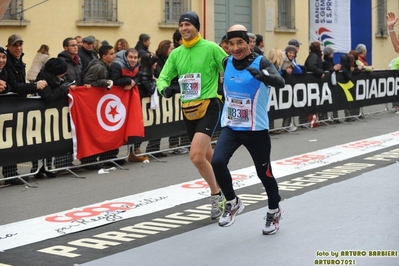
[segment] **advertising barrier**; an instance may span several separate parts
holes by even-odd
[[[310,74],[302,75],[290,75],[285,78],[287,85],[283,88],[271,88],[269,106],[269,118],[273,119],[338,110],[350,109],[399,101],[399,71],[386,70],[354,74],[350,81],[345,81],[341,73],[337,73],[337,85],[332,85],[330,81],[331,77],[328,72],[322,80]],[[64,155],[73,151],[73,145],[68,103],[65,100],[46,104],[39,98],[21,98],[3,94],[0,98],[0,162],[1,166],[56,156]],[[179,98],[177,94],[173,97],[168,99],[160,97],[158,109],[151,110],[149,97],[141,99],[143,119],[145,130],[144,138],[130,136],[125,144],[129,144],[183,134],[185,130]],[[99,123],[94,119],[86,119],[88,114],[82,113],[78,119],[84,120],[87,127],[91,128],[93,123]],[[112,89],[106,93],[112,93]]]

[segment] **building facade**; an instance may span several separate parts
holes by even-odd
[[[92,35],[101,41],[105,40],[113,46],[118,38],[126,38],[131,48],[135,46],[141,33],[148,33],[151,37],[150,51],[155,52],[160,41],[167,39],[172,39],[173,32],[177,29],[177,23],[181,13],[190,10],[196,11],[200,17],[202,36],[207,39],[219,43],[228,28],[233,24],[239,23],[245,25],[252,33],[264,35],[265,44],[265,55],[272,48],[284,49],[290,39],[297,39],[303,44],[298,55],[298,62],[303,63],[307,57],[309,41],[309,5],[308,1],[290,0],[67,0],[11,0],[9,7],[0,22],[0,45],[6,46],[8,37],[12,34],[20,34],[24,40],[24,60],[29,69],[36,52],[43,43],[50,46],[50,55],[55,57],[63,49],[62,42],[66,37],[85,36]],[[397,0],[369,0],[372,4],[372,52],[372,61],[375,68],[380,69],[386,69],[390,61],[397,56],[393,50],[385,25],[385,15],[387,11],[392,11],[399,16],[399,4]],[[352,0],[352,7],[363,4],[363,0]],[[320,2],[343,1],[347,0],[320,0]]]

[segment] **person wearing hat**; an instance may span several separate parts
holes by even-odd
[[[303,44],[299,42],[299,41],[295,39],[291,39],[288,43],[288,46],[294,46],[296,49],[296,55],[297,57],[300,48],[300,44],[301,45]],[[301,65],[296,62],[296,56],[292,61],[292,62],[294,66],[298,66],[302,71],[298,70],[298,72],[294,71],[295,73],[292,74],[302,74],[306,73],[306,69],[305,66]]]
[[[331,73],[339,71],[341,69],[341,65],[339,64],[335,64],[333,60],[334,53],[334,49],[328,46],[323,49],[324,58],[323,65],[324,63],[324,68],[325,70],[330,72]]]
[[[24,53],[23,52],[23,41],[20,35],[13,34],[8,38],[7,51],[7,60],[6,67],[9,77],[9,83],[11,87],[11,91],[19,94],[19,96],[26,97],[27,94],[31,94],[35,93],[39,90],[43,89],[47,84],[45,81],[41,80],[31,84],[26,82],[26,66],[23,60]]]
[[[301,43],[296,39],[291,39],[288,43],[288,45],[290,45],[294,46],[298,48],[301,47],[299,46],[303,44]]]
[[[57,58],[50,58],[44,65],[38,74],[36,80],[44,80],[47,82],[47,86],[42,90],[38,91],[39,95],[45,104],[57,101],[64,101],[67,105],[68,84],[64,82],[63,78],[67,71],[67,65],[64,60]],[[39,171],[33,176],[37,179],[41,179],[46,176],[50,178],[56,177],[56,174],[48,170],[52,169],[52,158],[46,158],[45,162],[46,168],[43,164]],[[33,168],[37,169],[39,163],[33,163]]]
[[[44,66],[38,74],[36,80],[46,80],[47,86],[42,90],[38,92],[38,93],[42,100],[46,103],[50,103],[62,98],[67,99],[68,87],[64,82],[63,78],[67,71],[67,65],[65,61],[59,58],[51,58],[46,62]]]
[[[297,51],[296,47],[292,45],[288,45],[285,49],[283,55],[283,63],[281,67],[282,73],[288,74],[292,74],[294,68],[293,61],[295,59]]]
[[[26,83],[26,66],[23,60],[24,53],[23,52],[23,40],[20,36],[16,34],[12,34],[8,39],[7,46],[7,60],[5,68],[7,72],[8,78],[7,76],[8,84],[10,87],[10,92],[16,93],[18,97],[25,97],[29,94],[33,94],[44,88],[48,83],[44,80],[38,80],[33,83]],[[17,165],[10,165],[8,166],[3,166],[2,171],[4,177],[8,177],[19,176],[19,173],[17,171]],[[13,184],[26,184],[20,180],[16,178],[17,179],[11,179],[6,181],[6,183]],[[22,177],[26,182],[30,178],[26,176]]]
[[[236,195],[233,186],[231,173],[228,168],[228,164],[235,151],[242,145],[247,149],[254,163],[257,174],[266,191],[269,206],[266,216],[266,223],[262,230],[263,234],[268,235],[276,233],[279,229],[279,221],[284,212],[279,204],[281,198],[279,194],[277,182],[273,175],[270,158],[271,146],[269,131],[269,121],[267,108],[271,86],[281,88],[285,86],[285,81],[271,61],[265,57],[252,52],[249,43],[250,42],[247,29],[243,25],[237,24],[230,27],[227,33],[227,38],[229,42],[229,48],[231,55],[223,60],[224,72],[224,91],[226,100],[223,108],[221,120],[222,131],[217,143],[211,163],[218,183],[226,199],[225,209],[218,222],[219,226],[226,227],[233,224],[236,216],[244,209],[244,204]]]
[[[304,67],[299,65],[296,63],[296,59],[297,53],[299,48],[293,45],[288,45],[285,49],[283,55],[283,63],[281,68],[283,77],[286,75],[297,74],[303,74],[307,72],[305,70],[304,72]],[[290,132],[296,131],[298,129],[293,125],[292,121],[292,117],[284,117],[283,119],[282,126],[284,129]]]
[[[188,136],[191,142],[190,155],[190,159],[209,186],[211,194],[211,218],[216,219],[222,214],[224,201],[223,197],[217,183],[210,163],[213,152],[211,144],[211,139],[219,123],[221,104],[217,91],[218,89],[219,71],[223,71],[222,61],[227,55],[219,45],[202,38],[200,32],[200,21],[198,15],[192,10],[181,15],[179,19],[179,30],[183,40],[183,44],[171,52],[157,80],[157,87],[160,93],[166,98],[170,98],[175,94],[181,92],[180,99],[183,106],[188,106],[192,104],[203,106],[203,116],[199,115],[193,118],[187,111],[187,114],[182,116],[185,123]],[[180,90],[170,86],[171,82],[177,75],[179,78]]]
[[[82,70],[85,71],[90,62],[95,59],[98,59],[97,53],[94,50],[94,46],[95,40],[96,39],[91,36],[89,36],[82,39],[82,46],[79,51],[78,54],[81,60],[82,64]]]

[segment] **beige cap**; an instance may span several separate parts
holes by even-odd
[[[12,35],[8,38],[8,46],[12,46],[16,43],[20,41],[23,42],[23,39],[21,38],[22,37],[16,34],[14,34]]]

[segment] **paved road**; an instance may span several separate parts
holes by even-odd
[[[21,186],[6,187],[0,190],[2,199],[0,223],[0,245],[13,237],[4,237],[12,227],[32,228],[29,237],[43,240],[5,250],[0,255],[0,265],[111,265],[131,265],[133,261],[145,265],[202,265],[208,263],[238,265],[242,264],[263,265],[269,262],[278,265],[313,265],[317,262],[331,259],[331,251],[365,251],[367,256],[338,256],[336,260],[356,260],[356,265],[398,265],[399,235],[397,227],[399,201],[397,172],[399,168],[396,163],[398,144],[383,146],[391,140],[384,136],[374,150],[362,146],[359,154],[342,153],[345,159],[326,163],[330,157],[336,157],[339,146],[399,131],[399,115],[390,112],[369,115],[360,121],[308,129],[300,129],[295,132],[272,136],[272,160],[277,162],[318,151],[324,151],[325,157],[318,165],[307,164],[303,169],[297,168],[291,173],[288,167],[276,166],[274,171],[280,185],[289,190],[281,190],[283,200],[282,205],[288,213],[282,222],[282,230],[274,236],[261,236],[261,231],[266,202],[261,186],[252,179],[235,184],[240,187],[237,193],[246,197],[246,209],[231,228],[220,228],[206,217],[208,212],[204,206],[209,202],[202,193],[180,194],[181,184],[188,184],[201,179],[196,170],[189,161],[188,155],[173,155],[166,158],[164,162],[153,161],[149,164],[130,163],[125,166],[129,170],[118,170],[102,176],[95,172],[83,171],[79,173],[84,179],[68,175],[37,181],[38,188],[28,188]],[[141,208],[142,214],[122,219],[116,219],[103,225],[56,237],[39,230],[33,231],[41,217],[48,217],[56,213],[78,210],[86,206],[137,196],[143,195],[151,198],[151,202]],[[344,174],[327,182],[316,182],[310,186],[292,185],[305,175],[334,170],[341,167],[349,167]],[[231,171],[251,172],[252,163],[245,149],[239,149],[230,162]],[[169,230],[157,228],[136,228],[149,221],[163,222]],[[178,226],[167,219],[176,218],[177,213],[191,213],[191,220],[182,217]],[[393,251],[390,257],[372,257],[370,250]],[[382,110],[382,106],[366,108],[366,112]],[[155,200],[167,194],[172,196],[159,203]]]

